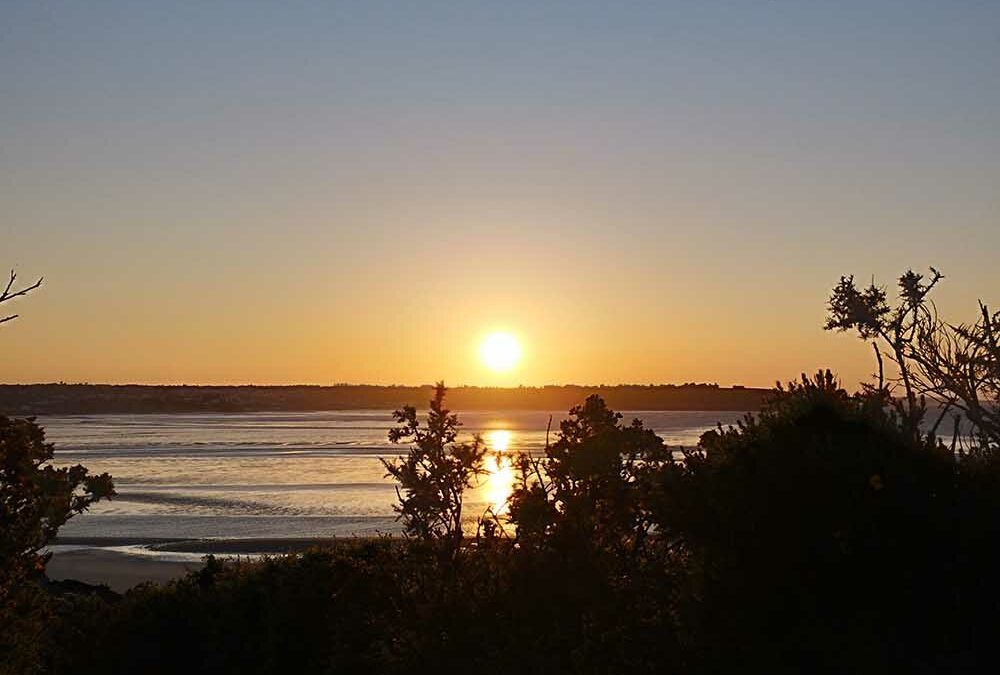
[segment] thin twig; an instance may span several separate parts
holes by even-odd
[[[34,284],[13,292],[11,291],[17,278],[16,272],[11,270],[9,279],[2,293],[0,293],[0,303],[6,302],[13,299],[24,296],[42,285],[43,278],[39,278]],[[0,325],[18,318],[17,313],[0,318]]]

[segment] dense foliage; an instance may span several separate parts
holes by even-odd
[[[706,432],[696,450],[686,455],[683,474],[664,494],[663,526],[681,536],[692,559],[689,567],[698,597],[687,620],[711,671],[743,661],[771,672],[910,671],[947,665],[938,659],[958,659],[951,621],[957,618],[950,578],[959,573],[954,528],[955,464],[947,451],[931,439],[913,439],[902,422],[871,396],[848,396],[827,372],[790,386],[756,417],[748,417],[735,428]]]
[[[437,383],[429,408],[426,426],[420,426],[415,406],[407,406],[394,412],[394,418],[398,425],[389,431],[389,440],[394,443],[407,442],[413,445],[405,457],[381,461],[387,472],[397,483],[397,511],[402,521],[405,535],[437,546],[438,551],[448,559],[455,559],[463,540],[463,496],[465,491],[473,486],[475,478],[484,473],[483,462],[487,448],[478,435],[469,443],[456,442],[460,426],[459,418],[444,406],[446,389],[443,383]]]
[[[47,556],[39,553],[69,518],[84,511],[94,502],[115,494],[109,474],[92,475],[81,465],[57,468],[51,465],[53,446],[45,442],[43,429],[32,419],[10,419],[0,415],[0,530],[0,596],[25,574],[42,569]]]
[[[84,511],[94,502],[115,494],[109,474],[91,475],[80,465],[57,468],[51,465],[53,446],[45,442],[43,430],[31,419],[10,419],[0,415],[0,654],[5,654],[0,663],[0,672],[29,672],[47,651],[48,635],[44,629],[52,609],[31,581],[42,571],[49,556],[42,550],[54,537],[59,527],[71,517]]]

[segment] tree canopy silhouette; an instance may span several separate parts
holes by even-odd
[[[115,495],[110,474],[92,475],[81,465],[56,468],[52,464],[54,445],[45,442],[43,429],[32,419],[11,419],[0,415],[0,505],[0,533],[0,594],[31,574],[41,571],[50,554],[40,552],[55,536],[58,530],[68,519],[86,510],[97,501]]]
[[[622,415],[609,409],[601,397],[592,394],[583,404],[569,410],[569,418],[561,422],[557,441],[546,447],[544,456],[538,459],[523,454],[518,457],[518,480],[510,499],[510,520],[516,526],[518,541],[537,545],[579,546],[615,554],[636,554],[646,545],[652,524],[649,509],[658,474],[673,458],[663,441],[637,419],[628,425],[622,424]]]
[[[909,270],[898,278],[898,302],[890,305],[886,289],[873,283],[859,290],[852,276],[843,277],[830,294],[826,330],[855,331],[861,339],[872,340],[879,367],[878,388],[903,417],[911,434],[918,435],[927,412],[926,398],[937,404],[936,418],[927,425],[928,432],[939,434],[941,425],[950,413],[953,419],[952,449],[980,454],[993,454],[1000,450],[1000,312],[991,312],[985,303],[979,302],[977,319],[971,323],[952,324],[941,319],[930,294],[944,276],[932,267],[930,278]],[[886,375],[883,365],[883,355],[891,361],[898,375]],[[970,435],[960,433],[963,419],[973,426]],[[892,398],[897,388],[902,390],[902,399]]]
[[[436,384],[424,427],[420,424],[415,407],[407,406],[394,412],[393,416],[398,425],[389,431],[389,440],[394,443],[408,442],[413,445],[404,457],[381,460],[389,476],[396,480],[398,502],[395,506],[407,535],[440,545],[445,556],[453,557],[461,545],[463,534],[463,506],[465,489],[471,488],[476,477],[484,473],[483,464],[486,446],[478,435],[470,442],[456,442],[460,424],[458,417],[444,406],[446,390],[443,381]]]

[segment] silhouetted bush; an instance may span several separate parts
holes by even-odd
[[[84,511],[93,503],[115,494],[109,474],[92,475],[81,465],[57,468],[51,465],[53,446],[45,442],[43,430],[31,419],[11,419],[0,415],[0,655],[0,672],[43,672],[53,651],[49,643],[53,606],[37,585],[49,555],[42,551],[69,518]]]
[[[686,618],[709,672],[747,662],[771,672],[912,672],[917,668],[939,669],[958,656],[949,623],[957,619],[953,585],[958,553],[953,535],[956,467],[949,452],[930,438],[914,439],[898,416],[884,408],[879,396],[851,396],[838,387],[829,371],[780,391],[759,416],[748,416],[734,428],[706,432],[696,450],[686,454],[682,472],[668,484],[660,516],[665,529],[681,539],[690,556],[691,586]]]
[[[115,494],[109,474],[92,475],[81,465],[57,468],[51,465],[53,446],[44,440],[44,431],[31,419],[11,419],[0,415],[0,531],[3,535],[0,539],[0,602],[8,590],[26,577],[42,570],[49,555],[39,553],[54,537],[59,528],[71,517],[86,510],[92,503]]]
[[[663,485],[663,473],[672,469],[674,461],[664,442],[638,420],[625,425],[620,414],[608,409],[601,397],[591,396],[561,423],[558,437],[542,457],[518,456],[518,478],[510,500],[510,522],[515,531],[515,595],[527,588],[536,597],[523,599],[548,619],[541,626],[556,626],[566,644],[537,644],[536,649],[555,649],[573,659],[560,665],[563,670],[570,664],[586,672],[640,672],[674,662],[677,657],[672,601],[675,570],[667,539],[656,532],[651,507]]]

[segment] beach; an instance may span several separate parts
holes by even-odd
[[[48,577],[54,581],[75,580],[94,585],[105,585],[120,594],[143,582],[165,583],[183,576],[202,567],[204,557],[210,554],[222,558],[256,558],[266,555],[278,555],[300,552],[316,546],[330,546],[347,539],[300,538],[278,539],[172,540],[156,538],[68,538],[58,540],[50,549],[53,554],[46,568]]]
[[[201,567],[203,563],[196,561],[189,562],[160,560],[119,551],[97,548],[84,548],[75,550],[59,551],[54,553],[46,568],[47,577],[55,581],[74,580],[93,585],[105,585],[115,592],[122,593],[143,582],[166,583]]]

